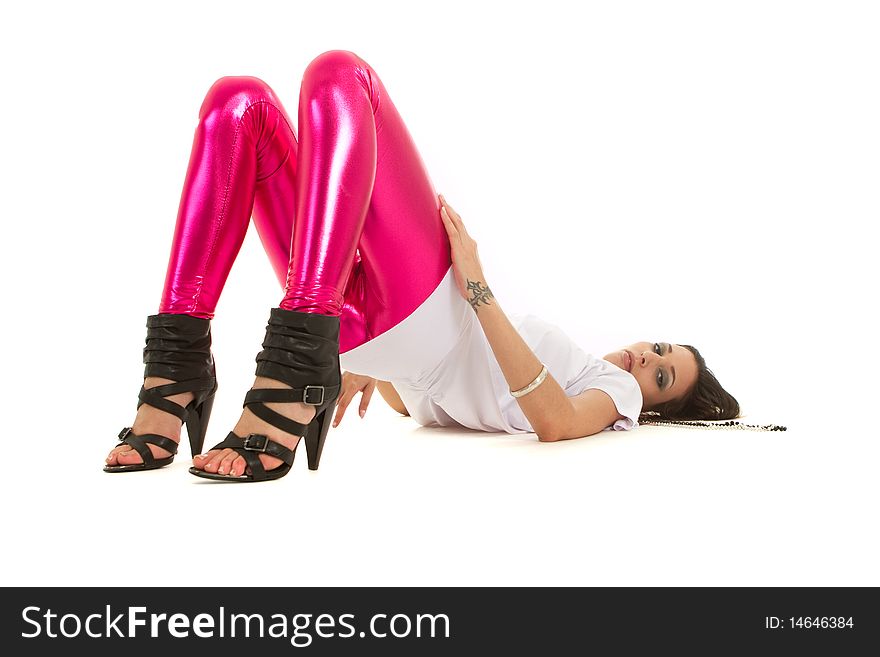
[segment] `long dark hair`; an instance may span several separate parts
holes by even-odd
[[[729,420],[740,416],[740,407],[738,401],[722,387],[713,373],[707,366],[705,360],[695,347],[688,345],[682,345],[694,354],[698,369],[697,379],[689,394],[682,398],[667,402],[641,414],[640,422],[649,423],[653,420],[677,421],[696,420]]]

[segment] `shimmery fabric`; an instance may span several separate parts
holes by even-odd
[[[202,103],[185,180],[159,312],[213,318],[218,299],[243,241],[251,216],[284,293],[280,308],[340,316],[340,354],[354,348],[392,328],[412,313],[435,289],[451,266],[450,247],[439,212],[440,204],[428,172],[407,129],[377,74],[365,61],[349,50],[330,50],[316,57],[308,66],[301,82],[298,111],[299,141],[289,117],[272,89],[263,80],[248,76],[223,76],[212,85]]]

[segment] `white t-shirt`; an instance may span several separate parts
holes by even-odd
[[[489,432],[530,433],[533,429],[513,396],[475,313],[471,313],[456,344],[436,369],[420,377],[418,381],[392,379],[392,383],[412,418],[421,425],[460,426]],[[636,427],[642,404],[642,395],[636,379],[628,372],[604,360],[585,353],[558,327],[530,314],[522,315],[513,314],[508,317],[518,332],[568,396],[574,396],[588,389],[599,389],[609,395],[623,419],[615,421],[612,429],[627,430]]]

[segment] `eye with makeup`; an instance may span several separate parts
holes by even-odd
[[[658,369],[657,377],[657,381],[658,387],[662,390],[667,382],[667,378],[665,373],[663,369]],[[653,348],[654,352],[658,355],[662,355],[662,351],[660,343],[654,343]]]

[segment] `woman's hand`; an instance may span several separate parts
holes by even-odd
[[[465,228],[460,216],[445,200],[443,196],[439,195],[441,206],[441,216],[450,242],[453,267],[457,286],[463,298],[470,302],[474,308],[481,302],[487,302],[491,295],[486,283],[481,264],[479,259],[476,241],[471,237]]]
[[[355,374],[345,371],[342,376],[341,392],[336,401],[337,411],[332,426],[335,427],[340,423],[347,407],[354,397],[357,392],[362,392],[359,411],[360,416],[363,417],[370,402],[371,397],[377,385],[377,379],[366,376]]]

